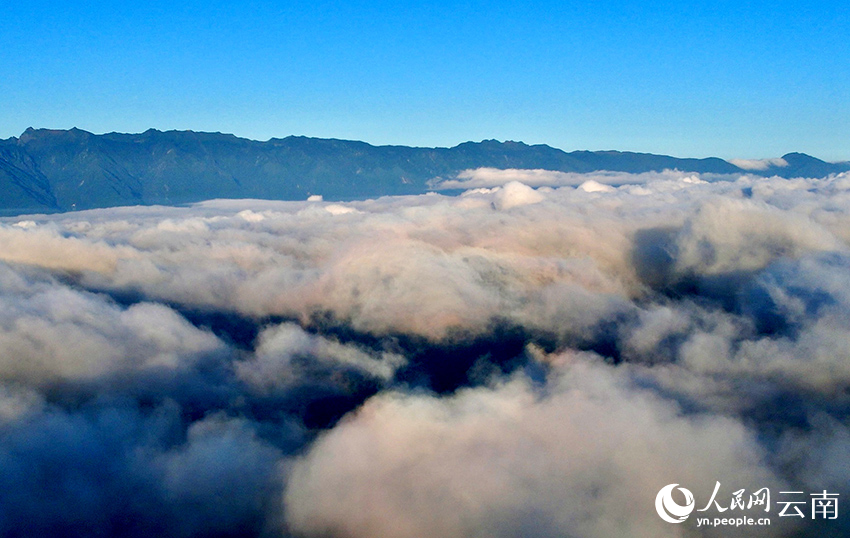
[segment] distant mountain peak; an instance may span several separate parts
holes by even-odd
[[[797,152],[793,152],[785,154],[781,158],[789,162],[795,161],[796,162],[810,162],[825,163],[825,161],[816,158],[812,156],[805,153]]]

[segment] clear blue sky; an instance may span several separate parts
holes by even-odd
[[[26,127],[80,128],[95,132],[139,132],[148,128],[220,131],[260,140],[292,134],[365,140],[369,143],[442,146],[487,138],[549,144],[564,149],[618,149],[691,156],[762,158],[799,150],[829,160],[850,160],[850,1],[590,2],[383,2],[291,1],[287,2],[153,1],[145,2],[2,0],[0,4],[0,138],[19,135]]]

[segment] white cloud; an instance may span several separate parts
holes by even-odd
[[[744,170],[756,170],[761,171],[766,170],[772,167],[788,167],[788,162],[781,158],[772,158],[770,159],[730,159],[728,162]]]
[[[587,180],[579,185],[578,188],[579,189],[586,192],[614,192],[616,189],[608,185],[604,185],[594,180]]]
[[[734,420],[718,416],[683,416],[675,404],[634,386],[621,372],[600,365],[593,357],[574,355],[555,358],[563,371],[549,386],[536,390],[521,377],[494,388],[469,389],[449,398],[387,393],[370,400],[355,415],[320,439],[310,452],[295,464],[284,501],[294,531],[311,536],[329,535],[388,538],[498,536],[680,536],[681,529],[659,520],[652,506],[657,490],[669,483],[681,483],[707,499],[716,481],[734,488],[779,487],[781,483],[763,463],[763,453],[752,433]]]
[[[588,181],[593,181],[600,184],[616,186],[630,184],[642,184],[647,182],[664,180],[673,181],[692,181],[698,178],[699,174],[680,172],[676,170],[665,170],[661,172],[648,172],[635,174],[602,170],[589,173],[564,172],[539,169],[500,169],[483,167],[461,171],[454,179],[445,180],[434,183],[433,188],[438,190],[488,188],[502,186],[512,182],[519,182],[529,186],[536,187],[548,186],[552,187],[565,186],[578,186]]]
[[[167,306],[142,302],[123,309],[102,296],[74,290],[49,280],[28,281],[12,274],[12,286],[0,286],[0,381],[12,381],[38,386],[64,380],[92,380],[125,372],[143,371],[162,368],[177,369],[189,366],[200,357],[221,350],[223,345],[215,336],[194,327]]]
[[[0,535],[24,521],[38,521],[33,535],[63,534],[76,521],[107,535],[113,518],[143,523],[165,535],[187,535],[194,526],[219,535],[236,530],[255,536],[289,527],[309,534],[332,530],[356,536],[642,535],[677,533],[655,516],[651,497],[666,483],[692,483],[695,495],[719,480],[749,488],[786,481],[790,487],[840,487],[847,475],[848,389],[850,189],[846,174],[824,179],[697,176],[683,173],[554,175],[487,172],[467,174],[464,195],[391,197],[356,202],[217,200],[182,208],[136,207],[0,220],[0,469],[0,487],[17,519],[0,520]],[[41,473],[68,479],[46,489],[25,479]],[[104,499],[133,497],[140,505],[106,505]],[[71,467],[86,487],[75,489]],[[278,500],[289,483],[285,507]]]
[[[405,363],[403,356],[391,353],[372,353],[352,345],[345,345],[329,339],[307,333],[296,324],[287,323],[264,330],[258,337],[258,342],[252,360],[236,363],[236,371],[239,378],[262,390],[291,387],[296,384],[314,380],[318,375],[327,381],[338,375],[341,370],[350,369],[385,382],[389,381],[397,369]]]
[[[495,207],[505,210],[514,207],[539,203],[545,199],[543,194],[522,183],[515,181],[511,181],[496,191],[495,198]]]

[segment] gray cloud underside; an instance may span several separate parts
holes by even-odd
[[[363,537],[576,536],[721,536],[687,524],[667,525],[654,512],[654,494],[668,483],[683,483],[702,499],[719,479],[727,492],[764,487],[848,492],[850,421],[850,176],[791,180],[745,176],[717,181],[672,172],[602,181],[596,176],[568,178],[573,186],[532,188],[533,176],[502,174],[498,186],[482,185],[455,198],[435,194],[344,203],[216,200],[183,208],[139,207],[3,219],[0,228],[0,534],[84,536],[94,531],[116,536],[277,535]],[[501,363],[482,351],[456,391],[436,392],[421,374],[438,355],[412,352],[414,348],[441,350],[443,360],[472,340],[498,343],[510,333],[524,339],[515,362]],[[256,334],[239,345],[187,315],[191,312],[225,313],[252,324]],[[845,532],[845,522],[832,527],[778,520],[760,535],[774,536]],[[339,422],[324,420],[313,403],[328,401],[351,411]]]

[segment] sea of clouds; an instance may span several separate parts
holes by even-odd
[[[1,219],[0,224],[0,536],[285,536],[358,538],[497,537],[837,536],[850,531],[842,504],[837,521],[779,518],[775,496],[770,527],[696,528],[695,516],[678,526],[659,519],[654,504],[659,488],[674,483],[688,487],[702,507],[719,481],[718,501],[728,504],[735,489],[802,492],[850,493],[850,174],[814,179],[702,176],[677,172],[588,175],[483,169],[462,174],[441,188],[469,189],[459,196],[432,194],[344,203],[216,200],[185,207],[137,207]]]

